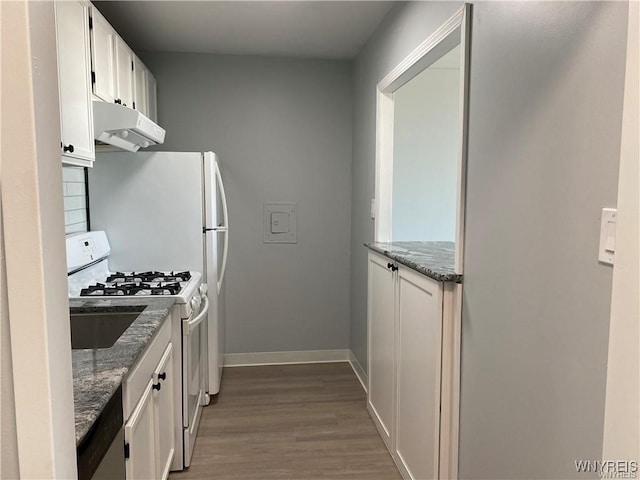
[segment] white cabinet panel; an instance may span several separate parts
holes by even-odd
[[[368,317],[369,355],[369,369],[368,404],[377,427],[387,446],[391,449],[395,383],[394,310],[394,294],[395,274],[387,267],[388,261],[382,257],[373,254],[369,254],[368,268],[369,272],[368,296],[369,300]]]
[[[129,457],[126,461],[126,476],[128,480],[139,479],[151,479],[156,477],[156,445],[154,425],[154,410],[152,390],[153,382],[150,380],[136,408],[128,420],[125,425],[125,441],[129,449]]]
[[[149,381],[153,376],[171,338],[171,323],[168,319],[159,329],[153,342],[141,356],[132,368],[123,383],[123,409],[125,418],[128,418],[136,407]]]
[[[92,63],[94,76],[93,89],[93,93],[102,100],[108,102],[114,102],[116,95],[116,81],[115,54],[114,50],[117,35],[115,31],[102,15],[98,11],[95,7],[92,7],[92,27],[91,31],[92,49]]]
[[[152,73],[149,70],[147,76],[148,82],[148,86],[147,90],[148,94],[148,117],[153,121],[157,123],[157,87],[156,80]]]
[[[157,463],[156,478],[165,480],[168,477],[175,450],[174,399],[173,391],[175,383],[173,376],[173,358],[172,345],[169,344],[153,376],[153,381],[162,387],[158,390],[154,391],[154,417],[157,442]]]
[[[55,2],[56,31],[58,62],[59,90],[61,118],[61,147],[64,162],[90,167],[95,158],[94,145],[90,70],[89,9],[88,3],[73,1]]]
[[[405,480],[447,479],[456,477],[459,394],[460,315],[462,298],[460,285],[436,281],[384,256],[369,251],[368,264],[368,318],[369,374],[368,406],[372,419]]]
[[[120,103],[129,107],[133,107],[134,94],[133,89],[133,53],[127,44],[123,41],[121,37],[116,36],[115,47],[116,81],[116,103]]]
[[[397,300],[397,380],[396,454],[410,479],[438,479],[439,438],[440,428],[440,390],[442,326],[442,284],[401,266],[398,273]]]
[[[177,428],[181,429],[182,425],[181,418],[176,418],[175,397],[180,398],[181,388],[181,379],[174,377],[176,366],[174,361],[172,344],[170,340],[172,321],[168,318],[160,328],[155,338],[138,360],[123,383],[123,411],[125,420],[125,440],[129,445],[130,456],[126,464],[127,480],[166,479],[174,457],[176,445]]]
[[[134,97],[133,108],[139,111],[146,116],[148,116],[148,70],[146,67],[136,55],[134,58]]]

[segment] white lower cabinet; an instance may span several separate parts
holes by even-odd
[[[154,401],[152,393],[153,382],[150,380],[145,389],[142,397],[138,403],[136,408],[131,416],[125,424],[125,456],[129,455],[126,461],[126,475],[127,479],[147,479],[156,478],[156,471],[154,417]]]
[[[440,389],[441,361],[442,289],[442,284],[408,269],[399,268],[397,278],[397,310],[396,314],[397,334],[397,369],[395,453],[399,461],[400,468],[405,470],[405,477],[415,479],[438,479]]]
[[[458,362],[452,361],[459,352],[459,348],[455,348],[454,307],[454,284],[439,282],[375,253],[369,252],[368,295],[369,374],[368,406],[372,419],[405,479],[422,480],[455,477],[455,466],[450,465],[458,459],[452,452],[457,437],[452,436],[452,429],[458,424],[450,420],[457,401],[456,387]]]
[[[391,433],[392,429],[394,406],[395,373],[394,368],[394,325],[393,318],[394,314],[395,276],[387,266],[388,262],[382,257],[375,255],[369,255],[369,292],[368,299],[369,323],[368,328],[369,342],[368,407],[379,432],[388,448],[392,448]]]
[[[172,373],[173,356],[172,345],[169,344],[158,367],[154,373],[154,381],[161,385],[161,389],[153,392],[156,396],[154,400],[154,412],[155,434],[158,441],[157,448],[157,465],[156,478],[166,479],[168,476],[175,450],[175,426],[173,421],[174,417],[174,397],[173,392],[175,383]]]
[[[133,368],[123,385],[123,404],[125,423],[124,431],[125,435],[126,475],[128,480],[146,479],[164,479],[168,477],[175,450],[174,396],[173,361],[172,345],[170,341],[170,320],[167,320],[153,342]]]

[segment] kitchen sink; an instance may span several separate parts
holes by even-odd
[[[108,348],[112,346],[118,339],[136,319],[146,307],[146,304],[141,306],[127,306],[126,310],[92,311],[84,311],[75,309],[71,309],[70,313],[71,329],[71,341],[72,349],[85,349]]]

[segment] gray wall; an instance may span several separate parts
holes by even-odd
[[[475,4],[473,16],[464,295],[463,313],[460,478],[512,479],[588,477],[575,472],[574,459],[599,459],[601,455],[611,278],[611,268],[597,263],[600,208],[616,203],[627,7],[625,3],[522,3],[488,2]],[[459,4],[408,3],[394,9],[356,61],[354,80],[354,150],[352,208],[352,307],[351,346],[363,366],[366,361],[366,252],[360,243],[373,239],[373,223],[369,218],[369,200],[373,197],[375,136],[375,84],[457,9]]]
[[[574,460],[601,458],[612,268],[597,262],[600,209],[616,205],[627,19],[626,3],[552,2],[541,4],[482,3],[475,7],[472,51],[466,233],[464,273],[460,466],[461,478],[586,478],[575,471]]]
[[[294,60],[262,57],[223,56],[192,54],[146,54],[144,61],[157,78],[159,122],[168,132],[162,150],[192,151],[213,150],[219,155],[229,203],[230,227],[230,245],[226,286],[226,352],[257,352],[347,348],[349,340],[349,300],[351,165],[351,64],[343,61]],[[298,202],[298,244],[263,244],[263,202]]]
[[[455,241],[458,185],[457,177],[459,150],[460,47],[458,46],[395,92],[394,97],[393,177],[392,218],[392,241]],[[457,64],[459,68],[450,68],[450,64]]]

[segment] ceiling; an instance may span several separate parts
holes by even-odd
[[[203,53],[297,57],[336,59],[350,59],[355,57],[395,2],[384,1],[97,1],[93,2],[125,40],[135,51],[190,52]]]

